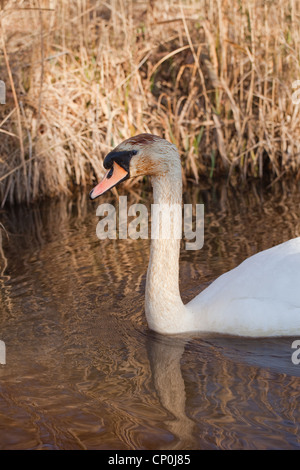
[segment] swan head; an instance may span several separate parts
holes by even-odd
[[[107,171],[102,180],[90,193],[90,198],[94,199],[101,195],[121,182],[129,178],[148,175],[153,176],[164,176],[165,174],[175,172],[181,174],[181,165],[177,147],[166,140],[158,136],[150,134],[141,134],[124,141],[120,144],[105,157],[103,165]]]

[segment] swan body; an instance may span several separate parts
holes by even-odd
[[[300,334],[300,237],[299,237],[259,253],[249,258],[232,270],[222,275],[185,306],[181,299],[179,289],[179,269],[180,239],[155,239],[151,241],[150,257],[147,275],[145,299],[145,312],[149,328],[163,334],[174,334],[196,332],[210,332],[234,335],[258,337],[277,336],[291,336]],[[104,166],[108,171],[103,180],[90,192],[90,197],[94,199],[115,185],[129,177],[141,175],[150,175],[153,187],[154,204],[182,204],[182,183],[180,158],[176,146],[157,136],[149,134],[142,134],[125,141],[108,154],[104,161]],[[172,222],[175,228],[180,222],[174,214]]]
[[[193,326],[196,330],[202,328],[195,312],[201,312],[202,326],[207,331],[216,331],[224,333],[248,336],[267,336],[290,335],[300,332],[300,294],[299,290],[300,254],[300,238],[296,238],[257,254],[247,259],[234,269],[222,275],[189,303],[187,307],[194,322]]]

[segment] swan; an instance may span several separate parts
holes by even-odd
[[[179,288],[179,269],[180,239],[152,239],[146,280],[145,301],[145,313],[149,328],[161,334],[174,334],[203,332],[256,337],[300,335],[300,236],[252,256],[244,261],[237,267],[222,275],[188,303],[184,305],[181,298]],[[102,181],[94,187],[90,193],[90,198],[95,199],[122,181],[140,175],[150,175],[153,188],[154,204],[182,204],[182,181],[180,156],[176,146],[161,137],[150,134],[141,134],[125,140],[104,158],[104,167],[107,171]],[[180,223],[175,213],[173,220],[175,226]]]

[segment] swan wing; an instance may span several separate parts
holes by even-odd
[[[250,336],[272,336],[300,334],[300,237],[259,253],[247,259],[237,267],[221,276],[190,302],[186,306],[194,324],[194,329]]]

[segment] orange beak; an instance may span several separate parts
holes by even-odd
[[[113,166],[108,170],[101,182],[96,185],[90,193],[90,199],[94,199],[103,194],[108,190],[114,187],[115,185],[124,180],[129,176],[129,173],[120,166],[115,162],[113,162]]]

